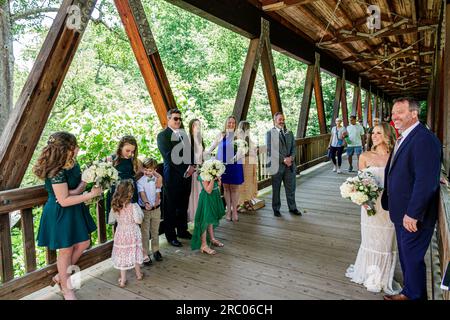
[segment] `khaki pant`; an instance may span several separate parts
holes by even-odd
[[[161,218],[161,214],[160,207],[156,209],[151,211],[143,209],[144,217],[141,227],[142,239],[144,255],[147,255],[149,252],[149,239],[150,241],[149,233],[151,233],[151,238],[152,242],[151,245],[152,249],[152,253],[159,251],[159,227]]]

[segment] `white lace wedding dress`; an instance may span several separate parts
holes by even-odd
[[[389,217],[389,212],[382,209],[381,194],[376,203],[376,214],[372,216],[368,216],[365,208],[361,206],[361,243],[354,266],[350,265],[346,272],[346,276],[350,278],[353,282],[364,285],[368,291],[375,292],[379,292],[383,291],[387,294],[397,294],[401,291],[401,287],[393,278],[398,256],[396,243],[395,228]],[[363,170],[368,171],[374,174],[379,186],[383,187],[384,183],[384,167],[369,167]]]

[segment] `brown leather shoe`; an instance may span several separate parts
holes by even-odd
[[[402,294],[398,294],[396,295],[386,295],[384,296],[384,300],[411,300],[408,297]]]

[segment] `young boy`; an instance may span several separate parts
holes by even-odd
[[[144,265],[148,266],[152,264],[152,261],[149,255],[149,233],[151,233],[152,249],[154,259],[158,261],[162,261],[162,256],[159,250],[159,228],[161,216],[160,205],[161,200],[160,195],[162,184],[162,176],[156,172],[157,161],[148,157],[143,160],[143,165],[144,175],[137,182],[137,186],[139,194],[139,198],[138,202],[144,213],[144,218],[141,227],[144,256]]]

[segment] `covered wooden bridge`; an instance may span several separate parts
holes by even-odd
[[[298,182],[297,201],[307,211],[301,218],[284,214],[282,219],[275,219],[270,209],[270,178],[264,170],[264,148],[260,148],[258,175],[259,187],[268,206],[255,214],[242,216],[238,224],[222,222],[217,234],[227,245],[216,257],[203,256],[185,246],[181,249],[164,246],[165,260],[149,268],[144,282],[131,281],[126,290],[116,287],[117,275],[108,262],[113,243],[107,236],[103,205],[97,203],[98,242],[84,254],[79,263],[83,271],[83,285],[78,294],[80,298],[93,299],[381,299],[381,294],[372,294],[344,277],[345,269],[355,259],[360,240],[359,209],[339,197],[338,186],[347,177],[331,175],[328,165],[324,164],[331,123],[327,123],[321,85],[321,71],[328,72],[337,78],[332,120],[340,114],[347,126],[349,115],[355,115],[370,127],[374,117],[388,118],[393,98],[406,95],[413,96],[427,105],[426,123],[437,135],[444,145],[443,180],[447,176],[450,165],[450,58],[450,0],[375,0],[369,1],[333,0],[166,0],[172,3],[251,39],[233,112],[239,120],[246,118],[258,67],[262,67],[272,113],[283,110],[271,50],[276,50],[308,64],[304,93],[298,114],[297,143]],[[33,211],[45,203],[47,195],[42,186],[19,188],[21,182],[95,5],[96,1],[64,0],[15,107],[0,142],[0,299],[59,297],[47,287],[56,271],[56,252],[47,250],[45,267],[37,269]],[[140,0],[114,0],[123,23],[162,126],[166,124],[165,112],[176,104]],[[439,288],[440,277],[449,260],[449,191],[444,187],[441,191],[440,215],[428,261],[430,299],[449,299],[449,294]],[[20,210],[22,237],[26,275],[14,277],[9,213]],[[320,127],[320,136],[305,137],[313,91]],[[82,22],[75,27],[70,23],[73,12],[66,10],[73,5],[78,6]],[[346,101],[346,87],[349,83],[354,85],[353,101]]]

